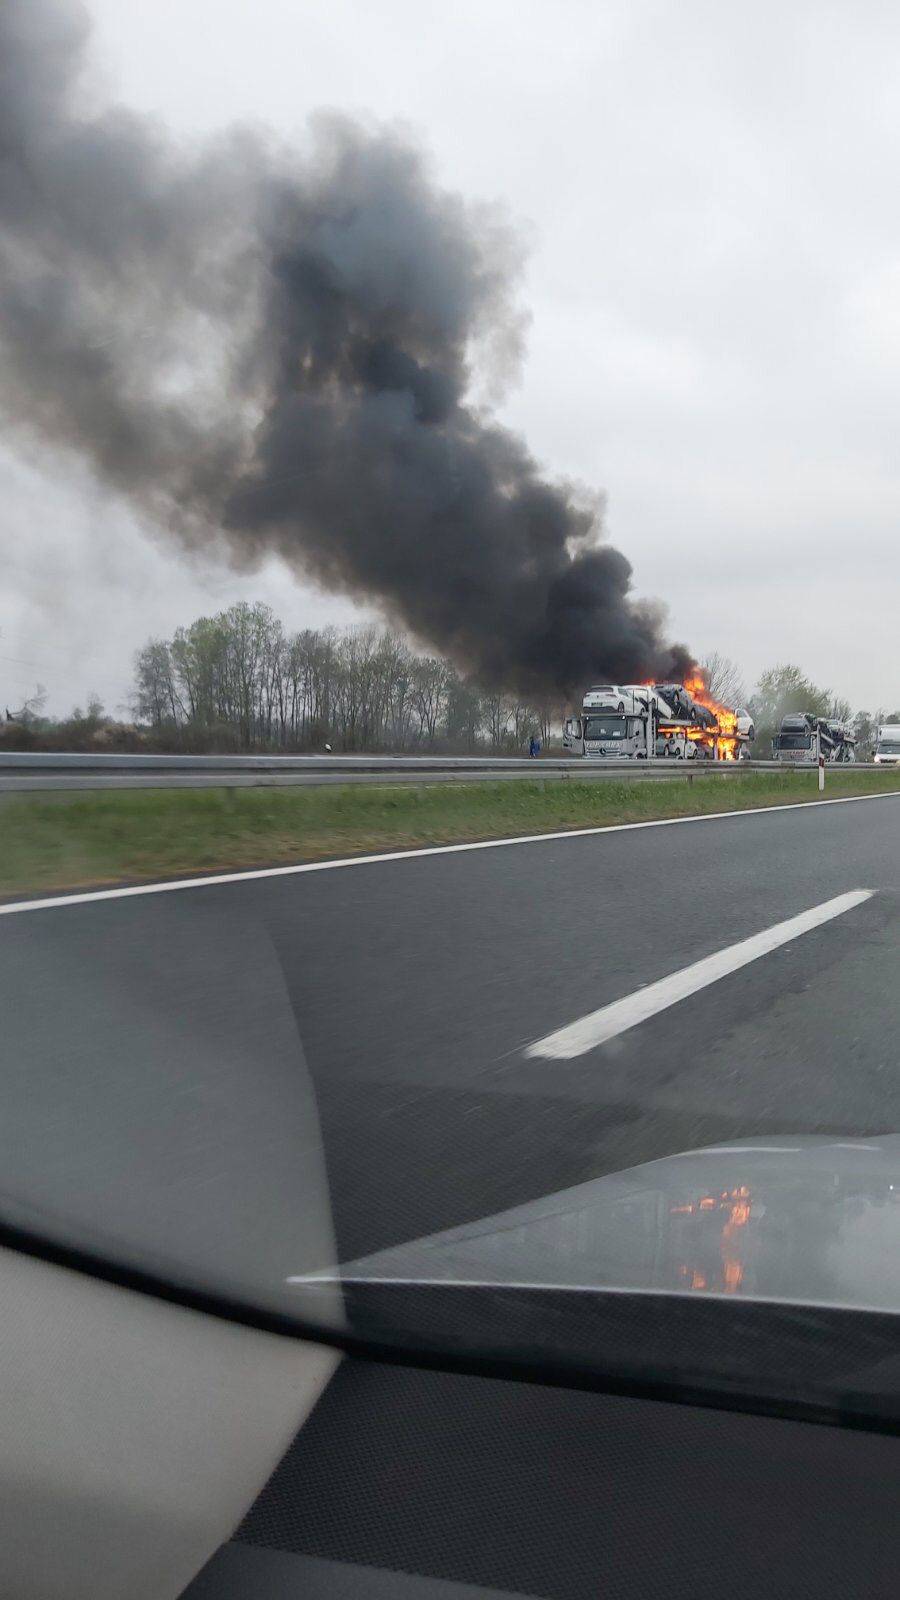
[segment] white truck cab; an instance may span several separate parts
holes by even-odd
[[[598,711],[589,708],[580,715],[567,719],[563,732],[563,746],[569,753],[591,759],[622,759],[645,758],[647,754],[647,717],[615,712],[610,713]]]
[[[569,718],[564,725],[563,746],[570,753],[590,759],[646,759],[654,754],[657,697],[652,689],[639,685],[594,685],[584,693],[581,715]]]

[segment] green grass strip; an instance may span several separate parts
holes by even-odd
[[[584,782],[555,779],[422,786],[364,786],[102,791],[0,798],[0,892],[3,896],[305,861],[354,854],[741,809],[818,799],[816,774],[791,772],[716,778]],[[900,791],[900,768],[878,772],[828,772],[825,799]]]

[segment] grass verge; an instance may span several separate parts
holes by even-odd
[[[313,860],[360,853],[791,803],[818,798],[815,772],[747,775],[686,781],[545,780],[423,786],[100,791],[6,798],[0,806],[0,896]],[[900,791],[900,769],[881,772],[828,772],[825,799]]]

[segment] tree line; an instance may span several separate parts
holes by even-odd
[[[135,653],[131,724],[108,717],[96,695],[62,722],[44,718],[42,687],[2,727],[5,747],[153,749],[193,752],[259,750],[306,751],[314,750],[459,753],[478,752],[522,754],[533,735],[546,747],[557,739],[567,708],[561,696],[535,704],[499,690],[490,692],[463,678],[445,659],[415,651],[399,633],[384,627],[306,629],[290,634],[269,606],[242,602],[214,616],[199,618],[167,640],[151,639]],[[900,720],[900,711],[853,711],[848,700],[816,684],[793,663],[764,671],[752,695],[747,695],[741,670],[732,659],[717,651],[701,662],[712,696],[731,707],[749,709],[756,725],[755,755],[767,758],[783,715],[796,709],[853,723],[861,756],[871,750],[878,724]]]
[[[532,704],[502,692],[485,693],[463,679],[445,659],[415,652],[397,632],[372,625],[350,629],[307,629],[288,634],[270,606],[242,603],[176,631],[172,640],[152,640],[136,653],[134,710],[155,735],[187,748],[312,750],[328,745],[340,751],[472,751],[484,746],[493,752],[520,751],[533,734],[546,743],[563,708],[552,703]]]

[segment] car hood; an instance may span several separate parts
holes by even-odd
[[[342,1264],[333,1274],[344,1282],[466,1284],[666,1292],[702,1296],[729,1296],[900,1311],[900,1136],[866,1138],[780,1137],[743,1141],[680,1153],[587,1182],[492,1216]],[[309,1283],[312,1276],[297,1276],[295,1284]]]

